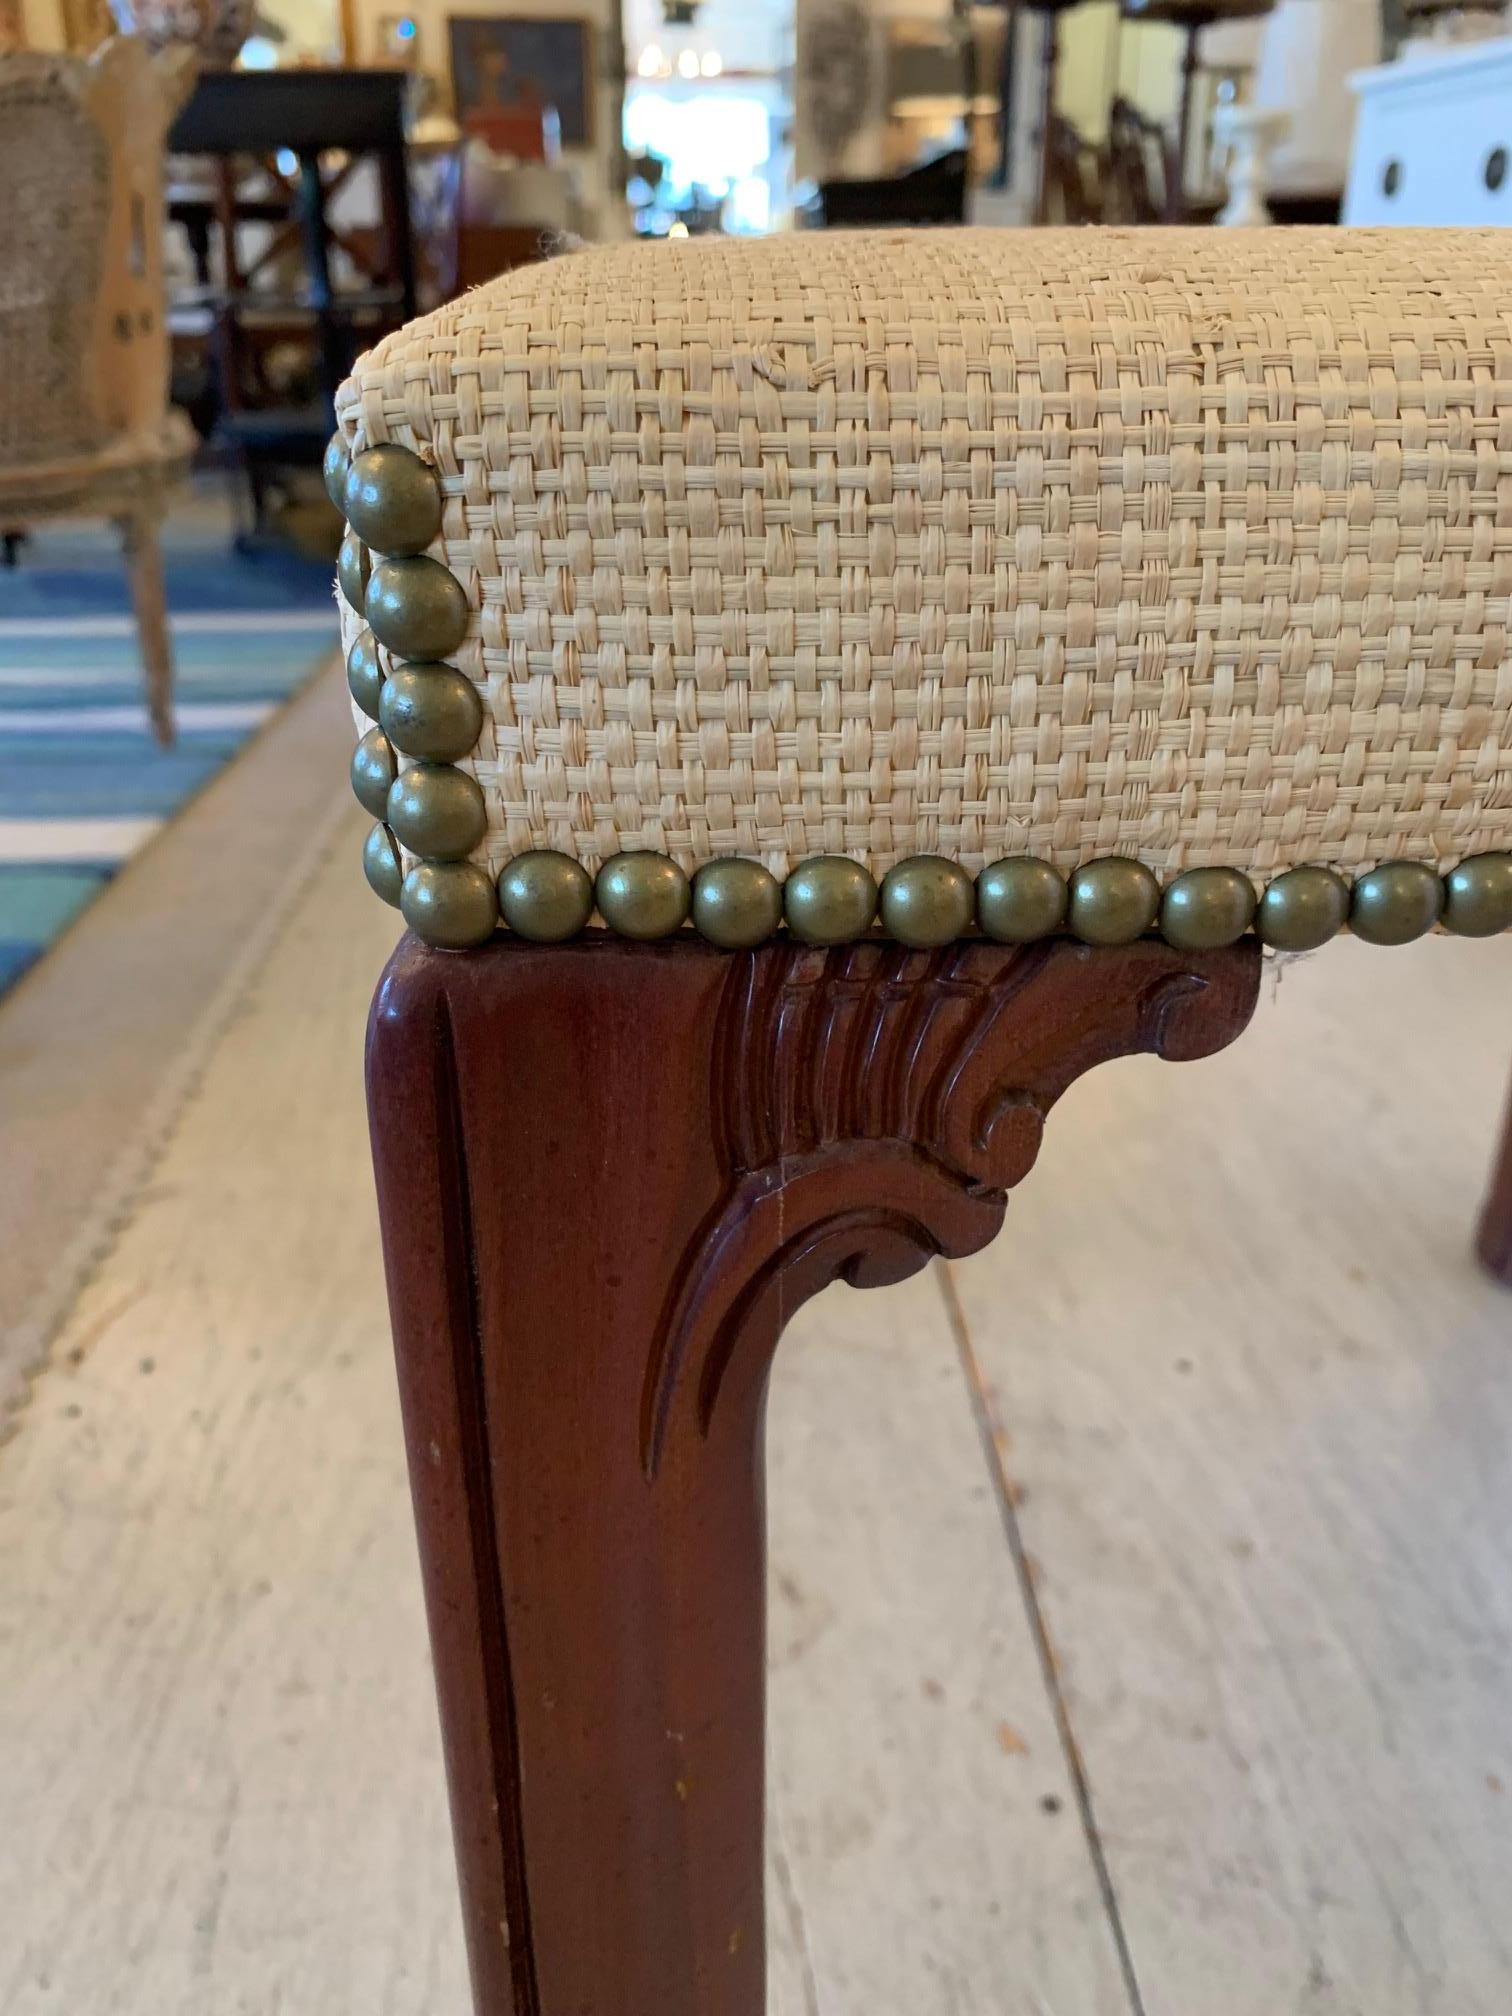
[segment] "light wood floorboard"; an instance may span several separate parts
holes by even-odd
[[[285,905],[327,843],[351,739],[351,712],[338,658],[309,683],[122,872],[0,1003],[0,1431],[88,1269],[108,1245],[112,1220],[128,1202],[196,1067],[195,1040],[233,968],[260,957]]]
[[[928,1276],[882,1293],[833,1288],[798,1316],[778,1356],[769,1417],[770,1571],[769,1898],[784,1987],[796,1952],[808,1985],[801,1999],[777,1998],[779,2016],[1050,2016],[1126,2016],[1130,2008],[962,1379],[936,1286]]]
[[[1173,1069],[1145,1059],[1102,1070],[1067,1096],[994,1251],[955,1269],[968,1343],[1059,1670],[1134,1966],[1149,2016],[1503,2016],[1512,2000],[1512,1928],[1506,1906],[1512,1859],[1512,1298],[1476,1273],[1467,1251],[1512,1057],[1512,946],[1436,941],[1399,951],[1342,943],[1268,987],[1250,1035],[1217,1060]]]

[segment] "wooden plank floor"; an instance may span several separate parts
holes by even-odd
[[[1501,1110],[1512,1039],[1512,945],[1436,941],[1392,953],[1350,941],[1284,973],[1238,1046],[1201,1065],[1120,1064],[1075,1089],[1052,1121],[1040,1166],[1015,1200],[998,1247],[955,1273],[979,1409],[1003,1440],[1001,1469],[1047,1631],[1145,2010],[1183,2016],[1503,2014],[1512,2004],[1512,1549],[1512,1297],[1473,1270],[1466,1249]]]
[[[832,1291],[800,1317],[780,1357],[772,1404],[771,2003],[782,2016],[1470,2016],[1507,2009],[1512,1974],[1500,1906],[1512,1860],[1512,1304],[1470,1271],[1465,1246],[1509,1064],[1512,948],[1435,944],[1400,953],[1347,945],[1286,975],[1238,1050],[1202,1066],[1115,1065],[1072,1092],[992,1254],[879,1296]],[[364,1005],[395,925],[359,886],[356,821],[249,986],[114,1251],[81,1295],[0,1459],[0,2010],[22,2016],[462,2016],[466,1994],[379,1275],[357,1070]]]

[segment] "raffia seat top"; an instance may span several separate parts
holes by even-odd
[[[429,552],[461,585],[466,631],[446,655],[482,699],[476,740],[456,763],[480,785],[487,819],[469,854],[493,876],[525,850],[554,848],[593,869],[625,849],[669,855],[683,868],[741,855],[783,876],[807,857],[847,855],[879,876],[906,856],[941,855],[973,872],[1004,856],[1031,855],[1066,872],[1094,857],[1133,857],[1164,880],[1195,865],[1231,865],[1259,884],[1296,863],[1359,871],[1399,858],[1445,867],[1512,842],[1512,261],[1495,231],[1143,230],[819,233],[589,249],[514,273],[408,326],[359,361],[337,404],[347,452],[397,442],[434,468],[443,501]],[[384,631],[377,621],[376,679],[402,661]],[[364,637],[363,616],[344,607],[348,646]]]

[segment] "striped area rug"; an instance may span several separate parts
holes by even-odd
[[[125,574],[107,527],[61,525],[29,541],[19,568],[0,571],[0,992],[13,983],[117,871],[323,663],[338,640],[329,565],[288,554],[243,558],[231,549],[228,514],[212,492],[169,520],[166,543],[168,599],[177,665],[179,743],[167,752],[153,743],[142,697]]]

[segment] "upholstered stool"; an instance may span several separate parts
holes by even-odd
[[[763,1392],[784,1319],[826,1281],[879,1284],[991,1238],[1061,1090],[1104,1057],[1206,1055],[1244,1028],[1265,957],[1315,949],[1344,929],[1386,948],[1436,929],[1486,936],[1512,923],[1512,287],[1494,233],[1133,232],[822,235],[589,251],[508,276],[386,340],[344,387],[327,478],[350,523],[340,573],[369,880],[412,926],[380,985],[370,1030],[369,1089],[389,1284],[479,2016],[762,2016]],[[1482,1244],[1506,1262],[1512,1162]]]

